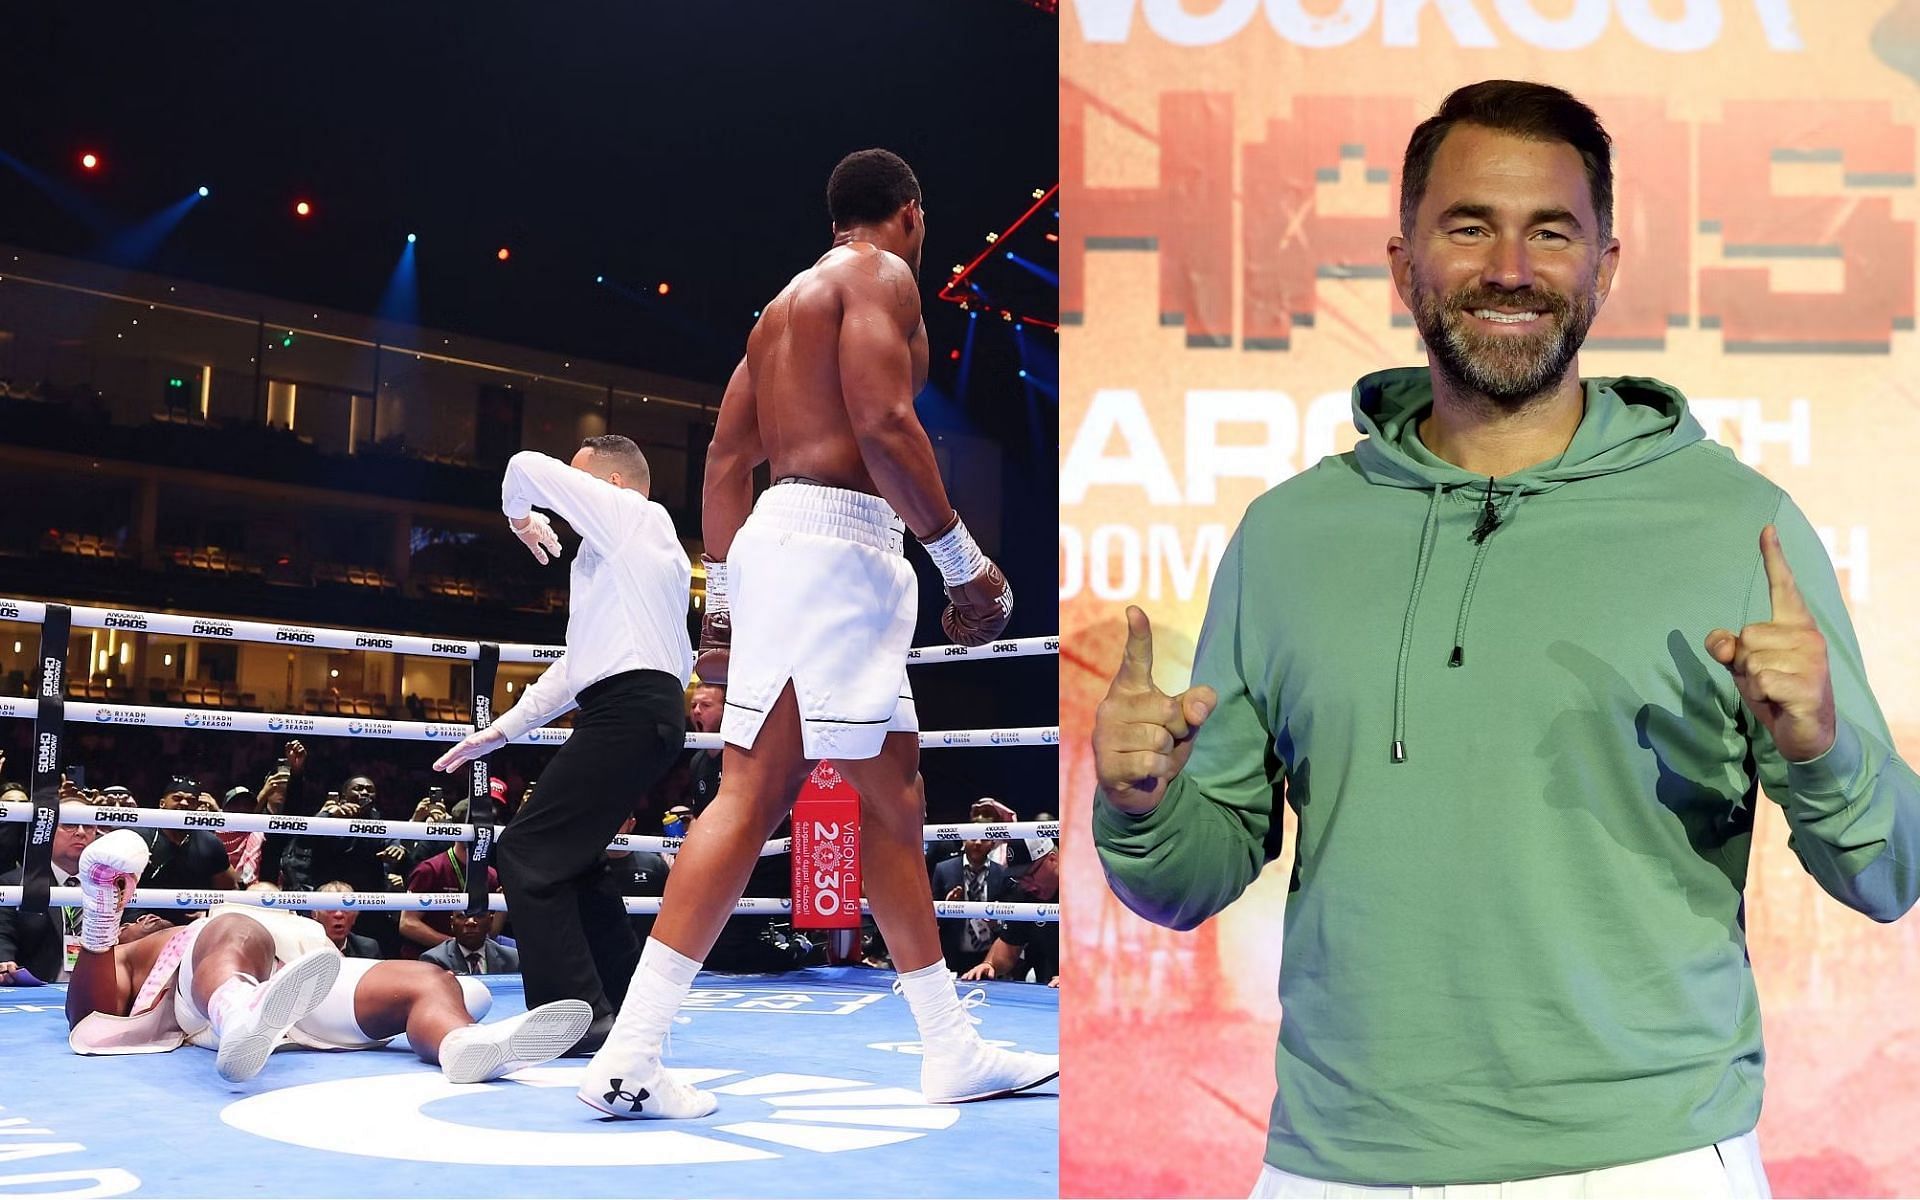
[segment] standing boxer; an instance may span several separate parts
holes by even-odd
[[[709,455],[703,497],[709,604],[703,623],[701,678],[729,684],[721,730],[725,744],[720,795],[698,818],[669,876],[663,906],[613,1034],[591,1065],[580,1098],[617,1117],[699,1117],[715,1109],[714,1097],[670,1078],[659,1062],[664,1034],[746,883],[762,844],[789,810],[814,760],[829,757],[862,797],[861,858],[865,891],[895,961],[924,1044],[922,1087],[928,1101],[957,1102],[1021,1091],[1058,1076],[1057,1057],[991,1049],[975,1034],[944,965],[923,856],[924,797],[918,773],[918,727],[904,663],[918,614],[915,575],[902,553],[903,517],[940,570],[950,598],[942,626],[957,643],[984,644],[1006,627],[1013,601],[1004,575],[980,550],[946,497],[930,443],[912,408],[927,368],[927,343],[916,283],[925,229],[919,186],[907,163],[883,150],[849,154],[827,184],[834,246],[768,304],[725,393]],[[775,484],[753,505],[752,471],[768,462]]]

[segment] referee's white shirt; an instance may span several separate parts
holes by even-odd
[[[582,537],[570,570],[570,604],[565,653],[494,723],[511,741],[575,706],[577,693],[598,680],[633,669],[655,669],[676,677],[684,688],[690,678],[694,656],[687,629],[691,574],[690,562],[665,508],[630,489],[617,487],[549,456],[524,450],[510,458],[502,485],[502,512],[511,519],[525,518],[534,505],[558,514]]]

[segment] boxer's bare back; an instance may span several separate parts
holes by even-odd
[[[928,376],[928,342],[914,268],[902,257],[867,242],[844,238],[813,265],[795,276],[767,306],[750,335],[744,357],[726,391],[714,438],[715,447],[750,446],[753,459],[767,462],[773,478],[796,477],[886,498],[916,535],[929,535],[950,521],[952,514],[930,445],[911,404]],[[707,514],[709,553],[720,556],[751,503],[750,491],[721,498],[708,491],[707,503],[730,511]]]
[[[842,387],[842,347],[849,323],[873,322],[881,328],[865,331],[874,343],[898,342],[908,356],[912,395],[924,386],[928,364],[928,345],[916,282],[906,262],[867,243],[834,247],[813,266],[797,275],[766,308],[747,342],[746,359],[754,381],[761,439],[774,477],[796,476],[876,495],[876,485],[862,455]],[[869,344],[847,350],[870,353],[889,347]]]

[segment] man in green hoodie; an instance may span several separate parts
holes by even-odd
[[[1592,111],[1563,90],[1498,80],[1457,90],[1409,142],[1391,272],[1429,350],[1429,368],[1380,371],[1357,383],[1353,409],[1363,440],[1255,500],[1219,564],[1188,690],[1170,697],[1154,688],[1146,614],[1130,608],[1127,655],[1095,719],[1095,840],[1113,891],[1138,914],[1183,930],[1222,910],[1277,853],[1282,799],[1300,825],[1283,933],[1276,1091],[1258,1196],[1409,1194],[1408,1187],[1528,1181],[1502,1195],[1767,1194],[1756,1145],[1764,1057],[1754,981],[1746,956],[1742,894],[1759,790],[1784,809],[1792,852],[1828,893],[1871,918],[1891,922],[1920,894],[1920,779],[1893,751],[1829,562],[1809,521],[1782,491],[1706,438],[1679,393],[1649,378],[1579,379],[1576,354],[1616,272],[1609,140]]]

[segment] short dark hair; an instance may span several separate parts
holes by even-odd
[[[636,481],[643,490],[650,490],[650,468],[642,451],[634,440],[623,435],[607,434],[584,438],[580,448],[591,450],[596,457],[604,455],[617,460],[619,468]]]
[[[836,228],[847,228],[858,223],[886,221],[909,202],[922,200],[920,186],[912,170],[903,159],[889,151],[877,148],[857,151],[846,156],[835,167],[828,182],[827,199],[831,220]]]
[[[1488,80],[1452,91],[1435,114],[1415,128],[1407,146],[1402,171],[1400,217],[1402,234],[1410,233],[1440,145],[1455,125],[1470,124],[1540,142],[1563,142],[1573,147],[1582,158],[1602,239],[1610,238],[1613,224],[1613,184],[1611,140],[1594,111],[1563,89],[1530,81]]]

